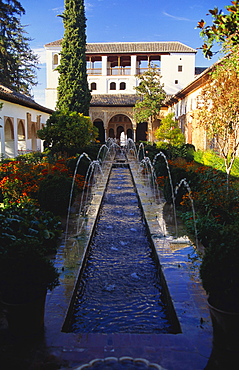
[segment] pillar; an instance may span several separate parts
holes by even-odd
[[[137,74],[137,56],[135,55],[131,55],[131,75],[134,76]]]
[[[102,75],[106,76],[107,74],[107,56],[102,56]]]

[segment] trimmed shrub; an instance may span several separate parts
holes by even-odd
[[[39,189],[38,196],[38,200],[40,205],[43,210],[52,212],[56,215],[65,215],[67,212],[70,196],[72,184],[72,179],[65,176],[57,175],[48,175],[41,183]],[[73,199],[75,195],[75,189],[73,192]]]

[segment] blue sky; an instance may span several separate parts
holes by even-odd
[[[209,9],[213,9],[216,6],[226,12],[224,7],[231,4],[230,0],[198,0],[196,1],[188,0],[181,1],[175,0],[88,0],[85,3],[87,23],[86,33],[87,35],[87,42],[122,42],[159,41],[178,41],[196,49],[201,46],[202,41],[199,35],[199,30],[195,29],[198,21],[203,18],[211,25],[211,15],[206,15]],[[27,13],[21,19],[22,24],[27,26],[25,29],[33,40],[31,42],[31,48],[40,55],[40,69],[38,72],[38,86],[33,89],[35,100],[41,104],[45,105],[44,96],[45,82],[44,45],[49,42],[57,40],[63,37],[64,30],[61,17],[56,16],[64,11],[64,0],[19,0]],[[205,60],[200,49],[196,56],[196,66],[209,66],[219,57],[215,57],[212,61]]]

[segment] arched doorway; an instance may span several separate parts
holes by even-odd
[[[124,131],[124,127],[122,126],[117,126],[116,138],[120,145],[125,145],[126,143],[126,136]]]
[[[100,143],[104,143],[105,141],[105,133],[103,121],[99,119],[96,119],[93,124],[94,124],[95,128],[96,126],[99,132],[99,136],[98,134],[97,140],[101,141],[100,142]]]
[[[129,117],[124,114],[117,114],[112,117],[109,122],[108,127],[108,136],[112,138],[111,133],[114,132],[114,136],[121,145],[125,145],[128,137],[133,139],[133,128],[132,123]]]
[[[25,133],[25,129],[24,124],[22,120],[21,119],[18,123],[18,129],[17,133],[18,137],[18,151],[24,151],[26,150]]]
[[[127,129],[127,138],[133,139],[133,130],[131,129]]]
[[[14,131],[13,124],[10,118],[7,118],[4,125],[5,144],[5,156],[8,157],[15,157],[14,148]]]
[[[37,150],[37,146],[36,133],[36,128],[34,123],[32,123],[31,128],[31,135],[32,147],[32,151],[36,151]]]
[[[142,123],[138,123],[136,131],[136,142],[143,141],[147,141],[147,137],[148,123],[146,122],[140,122]]]
[[[119,140],[120,140],[120,135],[121,137],[122,132],[124,132],[124,130],[123,126],[117,126],[116,135],[116,139]]]
[[[114,140],[115,136],[114,133],[114,129],[112,128],[110,128],[109,131],[109,138],[113,138]]]

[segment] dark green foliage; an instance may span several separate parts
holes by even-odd
[[[163,101],[167,95],[163,89],[163,85],[160,84],[160,79],[161,77],[156,68],[149,66],[147,71],[142,74],[137,76],[139,80],[139,85],[135,89],[138,96],[139,96],[139,100],[136,102],[134,110],[134,119],[138,122],[144,122],[150,120],[152,121],[158,118]]]
[[[75,157],[70,157],[67,161],[67,166],[70,170],[72,174],[74,173],[76,164],[79,157],[82,153],[87,153],[87,154],[92,161],[97,159],[98,152],[101,145],[99,144],[93,144],[88,146],[84,147],[77,151],[77,153]],[[86,174],[90,163],[89,159],[83,156],[78,167],[77,173],[85,177]]]
[[[204,288],[209,295],[211,304],[219,309],[231,312],[239,312],[239,267],[239,247],[235,240],[239,240],[238,229],[239,224],[236,229],[235,227],[233,231],[226,228],[221,229],[216,240],[212,240],[210,244],[206,249],[200,269],[200,274]]]
[[[38,194],[38,200],[42,209],[46,211],[50,211],[57,215],[65,215],[67,211],[70,198],[70,194],[72,185],[72,179],[65,176],[59,175],[49,175],[41,182]]]
[[[155,144],[151,145],[146,143],[145,142],[144,149],[145,156],[150,158],[151,162],[152,162],[156,154],[159,152],[158,149],[157,149]],[[141,150],[140,153],[140,160],[144,159],[143,158],[143,150]],[[139,145],[137,148],[137,152],[139,149]]]
[[[175,189],[177,185],[180,181],[181,179],[186,178],[187,181],[189,181],[188,177],[189,177],[187,172],[182,168],[172,168],[171,166],[170,171],[173,185],[173,189]],[[172,191],[169,177],[165,180],[164,191],[164,196],[166,201],[170,203],[172,203]],[[178,189],[175,200],[175,205],[179,205],[182,199],[182,197],[187,191],[183,186]]]
[[[197,232],[197,236],[198,240],[202,243],[204,247],[208,247],[211,241],[212,240],[216,240],[219,235],[220,235],[220,231],[222,230],[222,225],[218,223],[216,219],[214,217],[207,214],[206,215],[200,214],[197,212],[196,216]],[[195,227],[192,212],[192,210],[184,212],[180,212],[180,216],[184,223],[188,231],[193,235],[195,232]]]
[[[14,206],[3,209],[0,210],[0,244],[3,249],[9,246],[12,242],[16,245],[24,244],[29,242],[33,244],[35,248],[43,255],[48,255],[56,251],[58,239],[62,232],[61,223],[59,218],[54,216],[51,212],[45,212],[30,204],[23,208]]]
[[[60,234],[59,225],[59,221],[50,214],[46,214],[30,205],[29,208],[22,208],[14,207],[0,210],[0,295],[3,300],[10,303],[20,303],[30,301],[43,293],[48,289],[52,289],[59,283],[58,279],[59,275],[53,264],[46,255],[56,251],[56,240]],[[45,242],[51,240],[50,245],[47,246]]]
[[[0,28],[0,80],[2,84],[19,92],[29,94],[31,86],[36,85],[36,75],[35,71],[38,63],[38,57],[34,54],[30,48],[29,43],[32,40],[26,36],[26,32],[20,21],[20,16],[26,12],[18,0],[0,0],[0,17],[1,21]]]
[[[89,117],[86,117],[79,113],[75,112],[65,111],[66,112],[59,111],[55,111],[50,117],[47,121],[45,127],[37,132],[39,138],[45,141],[46,145],[51,151],[53,153],[62,152],[66,152],[69,156],[79,152],[82,148],[94,141],[97,136],[97,130],[94,126]]]
[[[87,81],[86,60],[85,51],[86,53],[86,36],[85,32],[86,24],[84,1],[82,0],[65,0],[65,10],[62,16],[65,30],[62,45],[60,65],[59,65],[58,70],[60,74],[59,79],[57,109],[74,111],[79,113],[83,113],[83,115],[88,116],[91,96]]]
[[[58,285],[58,277],[59,275],[52,262],[35,250],[33,245],[29,243],[24,245],[6,249],[3,253],[0,254],[0,291],[2,299],[6,302],[11,303],[24,303],[28,301],[32,301],[33,297],[37,297],[43,293],[48,289],[52,290],[56,286]]]
[[[188,162],[193,160],[194,159],[194,155],[195,149],[194,145],[190,144],[184,144],[180,146],[173,146],[172,144],[160,142],[157,146],[158,150],[163,152],[169,160],[170,159],[174,159],[178,157],[185,158]]]
[[[179,147],[183,144],[185,143],[185,137],[178,125],[178,121],[175,118],[173,113],[169,113],[164,117],[162,118],[159,126],[155,131],[155,136],[159,141],[160,142],[166,142],[170,144],[175,147]]]

